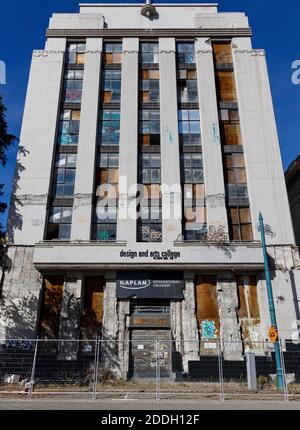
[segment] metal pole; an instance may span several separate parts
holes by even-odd
[[[157,338],[156,343],[156,400],[159,401],[160,401],[160,355],[159,357],[160,351],[160,342]]]
[[[97,335],[95,342],[95,347],[94,364],[94,368],[93,383],[92,400],[95,401],[96,399],[96,392],[97,380],[96,382],[97,374],[97,359],[98,341],[98,337]]]
[[[219,341],[219,352],[218,357],[219,369],[219,373],[220,391],[220,399],[221,401],[225,401],[224,388],[224,380],[223,369],[223,365],[222,358],[223,360],[222,354],[222,350],[221,341]]]
[[[94,401],[97,400],[97,391],[98,381],[99,363],[100,352],[101,338],[100,340],[98,336],[96,342],[95,361],[95,367],[94,380],[93,395],[93,399]]]
[[[271,278],[266,242],[264,221],[262,214],[260,211],[259,218],[260,230],[261,234],[262,250],[263,248],[264,261],[265,275],[267,287],[269,307],[271,322],[272,326],[278,331],[274,301]],[[280,350],[280,346],[278,341],[274,344],[275,350],[276,370],[277,376],[277,383],[278,389],[283,389],[284,387],[283,375],[281,361]]]
[[[253,352],[246,352],[246,358],[247,376],[248,386],[248,390],[253,391],[257,391],[257,379],[256,364],[255,353]]]
[[[286,376],[286,371],[284,358],[283,351],[282,343],[281,338],[279,342],[280,344],[281,362],[283,371],[284,387],[284,397],[285,401],[289,401],[289,397],[287,381]]]
[[[31,400],[32,396],[34,381],[35,376],[35,372],[37,357],[38,344],[39,340],[37,338],[36,343],[34,355],[34,358],[33,363],[31,375],[30,384],[28,395],[28,399]]]

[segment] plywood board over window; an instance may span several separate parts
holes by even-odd
[[[63,298],[64,278],[57,276],[47,276],[44,280],[42,302],[40,318],[40,326],[39,335],[40,339],[44,339],[55,340],[59,338],[60,326],[60,322],[62,303]]]
[[[233,63],[232,52],[232,48],[230,43],[215,43],[213,44],[213,48],[214,58],[216,63]]]
[[[101,276],[100,278],[89,278],[85,279],[84,286],[84,299],[81,322],[81,335],[82,339],[92,340],[101,335],[102,331],[103,316],[104,286],[104,280]]]
[[[227,102],[236,101],[237,99],[235,81],[233,72],[221,71],[217,71],[216,74],[216,81],[218,96],[218,100],[221,101]]]
[[[236,124],[221,124],[221,128],[222,138],[224,138],[225,139],[221,142],[225,145],[242,145],[242,143],[240,125]]]
[[[76,64],[84,64],[85,62],[85,55],[84,53],[80,53],[76,55]]]
[[[196,305],[196,312],[199,331],[201,330],[202,324],[205,321],[215,321],[216,334],[218,337],[220,330],[220,320],[217,297],[217,282],[216,277],[212,276],[201,276],[196,278],[195,283]]]
[[[257,288],[257,281],[256,276],[248,275],[241,275],[236,277],[237,286],[238,292],[238,315],[242,333],[242,338],[246,346],[253,348],[259,348],[259,344],[255,344],[255,341],[259,342],[259,333],[260,315],[258,299]]]

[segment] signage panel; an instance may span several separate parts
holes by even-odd
[[[130,328],[170,328],[171,325],[170,316],[150,316],[147,315],[143,316],[132,316],[130,319]]]
[[[182,273],[173,273],[169,272],[166,274],[162,273],[160,274],[156,274],[149,272],[119,272],[117,279],[117,298],[120,299],[141,298],[156,299],[173,299],[182,300],[184,299],[183,292],[185,285],[183,278]]]

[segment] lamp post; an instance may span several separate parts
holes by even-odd
[[[269,262],[267,251],[265,232],[265,227],[263,217],[260,211],[259,217],[259,221],[261,237],[262,246],[264,258],[264,266],[267,289],[268,295],[269,309],[272,327],[278,330],[276,316],[272,287]],[[284,389],[283,373],[281,361],[280,345],[277,339],[274,345],[275,349],[276,370],[277,376],[277,381],[278,389]]]

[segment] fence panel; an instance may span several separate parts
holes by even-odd
[[[38,340],[37,354],[34,372],[33,394],[49,393],[54,395],[58,393],[60,394],[77,393],[91,395],[93,392],[93,386],[95,375],[95,357],[97,349],[97,344],[96,340],[88,341],[62,340],[57,341],[47,340]]]
[[[283,356],[286,378],[287,393],[290,399],[296,398],[300,397],[300,340],[295,340],[293,341],[287,341],[283,342]]]
[[[28,393],[30,389],[30,384],[35,353],[36,344],[36,340],[0,340],[0,392],[5,393]]]
[[[282,389],[278,389],[274,344],[270,342],[221,342],[217,339],[197,341],[170,340],[163,331],[157,336],[146,337],[139,333],[135,334],[132,340],[125,340],[120,341],[95,339],[90,341],[62,340],[8,340],[0,341],[0,392],[7,394],[19,393],[36,396],[43,395],[77,394],[81,396],[89,396],[93,399],[116,399],[138,400],[142,398],[157,399],[192,399],[206,397],[214,399],[257,398],[283,399],[300,397],[300,341],[290,341],[282,342],[281,361],[285,385]],[[248,385],[247,356],[252,359],[252,375],[251,386]]]
[[[278,388],[278,382],[277,369],[274,346],[273,342],[251,342],[251,344],[247,342],[223,342],[223,348],[222,352],[223,358],[223,364],[224,386],[225,398],[233,398],[236,396],[259,396],[259,398],[275,398],[279,397],[283,398],[285,395],[285,391],[284,387]],[[247,372],[247,354],[253,354],[254,358],[253,372],[250,376],[250,364]],[[252,375],[252,384],[249,382]],[[283,380],[285,375],[283,371]],[[233,355],[232,351],[236,352]]]
[[[172,365],[169,379],[161,379],[160,388],[160,397],[164,399],[171,398],[193,399],[205,396],[217,399],[222,397],[222,365],[220,361],[220,346],[218,341],[200,342],[194,340],[190,341],[170,341],[170,347],[172,358]]]
[[[150,339],[141,337],[140,339],[119,342],[108,340],[99,340],[98,346],[99,350],[97,365],[97,379],[95,393],[95,399],[111,397],[115,399],[124,399],[129,400],[147,397],[152,398],[158,398],[161,379],[170,377],[170,371],[171,355],[168,349],[170,345],[155,338]]]

